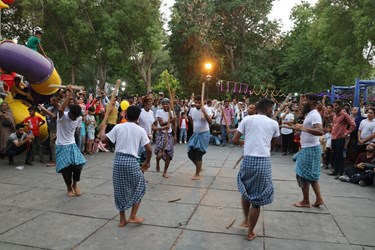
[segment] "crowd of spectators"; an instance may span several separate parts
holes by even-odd
[[[353,107],[338,100],[331,104],[326,102],[326,97],[322,98],[317,108],[322,117],[325,135],[321,137],[322,155],[322,168],[331,169],[330,175],[339,180],[368,185],[372,185],[374,172],[374,158],[375,126],[374,114],[375,110],[372,104],[362,103],[359,108]],[[7,155],[10,164],[14,164],[14,156],[26,151],[25,164],[32,164],[38,154],[40,162],[45,162],[44,155],[49,153],[49,162],[46,166],[55,166],[56,116],[60,104],[65,98],[66,94],[64,90],[60,90],[58,94],[50,99],[49,103],[29,107],[29,116],[24,118],[23,122],[16,125],[12,112],[6,102],[1,103],[0,124],[0,154],[3,159]],[[127,100],[130,105],[136,105],[142,108],[145,99],[152,102],[151,109],[154,115],[162,108],[161,101],[164,95],[134,96],[126,98],[117,98],[111,105],[110,100],[105,92],[98,90],[96,95],[87,93],[82,90],[76,92],[70,103],[79,105],[82,109],[82,125],[76,132],[76,142],[82,153],[91,155],[100,151],[106,152],[114,150],[114,144],[103,145],[97,137],[99,126],[104,116],[105,110],[112,106],[107,125],[107,133],[117,124],[126,122],[126,111],[121,110],[120,104],[123,99]],[[242,119],[248,115],[256,114],[256,103],[250,103],[248,99],[241,101],[235,99],[215,100],[208,99],[205,104],[205,108],[210,109],[212,114],[212,123],[210,127],[210,144],[223,147],[233,147],[232,136]],[[274,151],[279,151],[286,156],[296,154],[299,150],[299,133],[288,127],[294,124],[303,122],[301,104],[296,97],[291,97],[280,104],[275,98],[274,117],[279,123],[281,135],[275,144]],[[177,127],[177,138],[176,143],[186,144],[193,132],[193,126],[192,121],[189,117],[189,111],[194,105],[194,96],[187,99],[179,99],[176,95],[173,109],[176,115]],[[40,138],[39,129],[43,124],[46,119],[48,130],[48,143],[42,143]],[[45,119],[36,116],[36,112],[40,113]]]

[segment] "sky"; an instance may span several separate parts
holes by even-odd
[[[275,0],[273,3],[273,8],[271,12],[268,17],[272,20],[273,19],[279,20],[280,19],[282,24],[281,31],[284,32],[291,30],[293,26],[293,22],[289,20],[290,12],[293,6],[294,6],[301,3],[301,0]],[[175,0],[162,0],[163,4],[162,2],[161,12],[164,13],[168,21],[171,13],[169,8],[174,4]],[[315,5],[318,0],[308,0],[307,2],[312,3],[310,4]],[[166,23],[164,27],[167,31],[168,28]]]

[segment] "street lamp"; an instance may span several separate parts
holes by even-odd
[[[210,71],[212,68],[212,64],[210,63],[206,63],[205,66],[205,68],[207,71],[206,79],[208,87],[207,85],[207,98],[205,99],[208,99],[209,93],[209,82],[211,81],[212,77],[209,73],[210,73]]]

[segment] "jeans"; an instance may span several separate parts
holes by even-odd
[[[30,160],[32,153],[32,146],[30,143],[26,143],[19,147],[15,146],[12,142],[12,145],[8,147],[6,153],[8,157],[9,161],[13,161],[14,156],[23,153],[24,151],[28,152],[26,154],[26,161],[30,161],[31,159]]]
[[[210,138],[210,144],[212,142],[216,144],[217,146],[221,144],[221,142],[218,136],[216,135],[212,135],[211,133]]]
[[[222,126],[221,130],[221,134],[223,139],[222,144],[225,145],[227,144],[227,126],[225,125],[220,125]],[[229,143],[232,143],[231,133],[230,135],[229,133]]]
[[[187,132],[186,128],[180,128],[180,141],[182,142],[187,141]]]

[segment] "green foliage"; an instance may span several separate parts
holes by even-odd
[[[153,86],[153,91],[155,92],[159,92],[161,91],[165,93],[165,96],[169,95],[168,85],[168,83],[170,87],[170,91],[175,90],[176,95],[180,96],[184,96],[184,95],[181,84],[180,83],[175,77],[168,72],[168,70],[164,70],[160,75],[159,80],[157,84]]]

